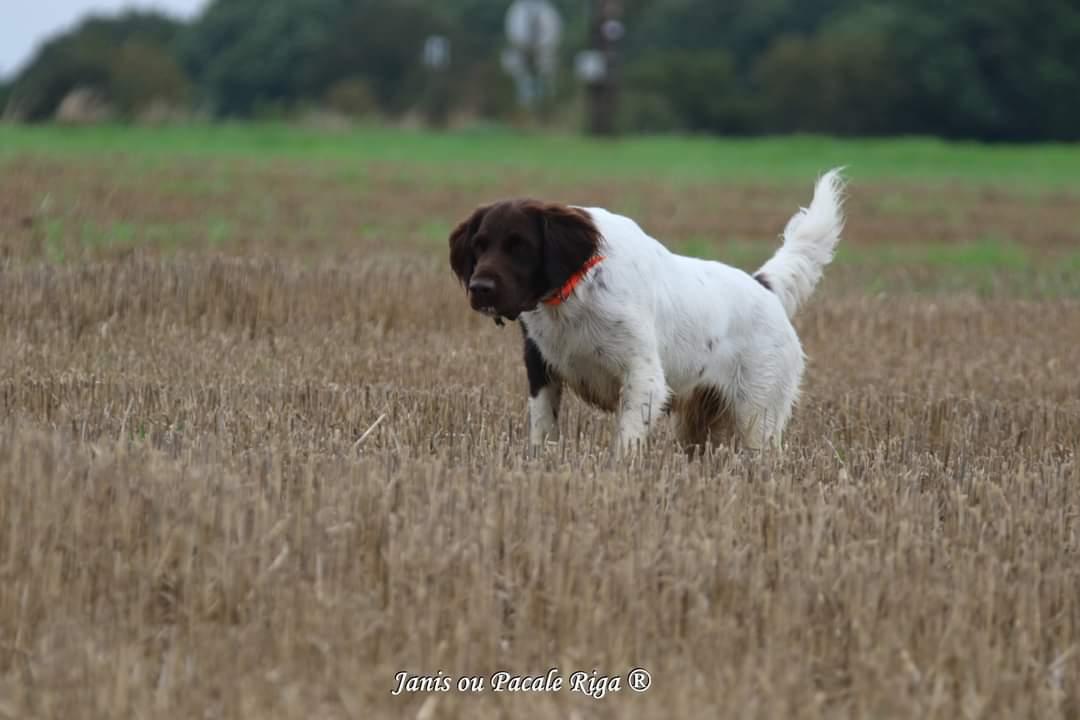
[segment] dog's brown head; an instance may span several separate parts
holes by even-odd
[[[451,267],[467,290],[472,308],[497,318],[515,319],[523,312],[533,309],[541,300],[557,291],[596,253],[599,242],[599,232],[586,212],[563,205],[546,203],[533,200],[510,200],[479,208],[452,232],[449,239]]]

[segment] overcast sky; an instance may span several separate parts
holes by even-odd
[[[110,14],[127,8],[156,9],[171,15],[188,18],[194,15],[208,0],[0,0],[0,5],[4,6],[0,13],[0,78],[8,78],[28,60],[41,41],[72,26],[88,14]]]

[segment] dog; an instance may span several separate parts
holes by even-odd
[[[617,415],[616,450],[631,450],[647,439],[659,417],[672,415],[678,440],[686,447],[701,447],[707,443],[738,442],[755,449],[778,445],[798,398],[806,360],[791,318],[812,293],[834,253],[844,225],[843,200],[845,185],[840,169],[833,169],[818,179],[810,205],[797,211],[785,227],[780,249],[753,275],[725,264],[674,254],[630,219],[596,207],[577,207],[528,199],[506,200],[478,208],[449,234],[450,266],[466,290],[472,309],[490,316],[501,326],[504,319],[519,321],[524,335],[524,360],[528,380],[529,442],[535,448],[558,438],[558,417],[563,388],[567,386],[586,402]]]

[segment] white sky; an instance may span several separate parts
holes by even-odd
[[[29,60],[39,44],[47,38],[73,26],[88,14],[112,14],[127,8],[156,9],[174,16],[189,18],[195,14],[206,4],[207,0],[0,0],[0,78],[7,79]]]

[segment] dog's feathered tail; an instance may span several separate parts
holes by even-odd
[[[762,266],[754,276],[778,296],[789,318],[794,316],[799,308],[809,297],[822,276],[824,268],[832,259],[844,225],[843,206],[844,181],[841,175],[842,168],[836,168],[824,174],[818,181],[809,207],[800,209],[789,221],[783,233],[783,244],[776,254]]]

